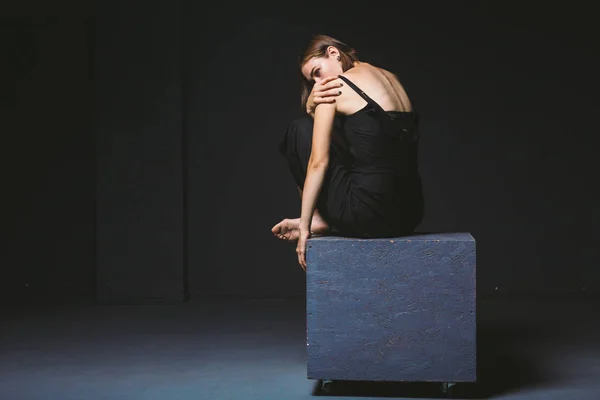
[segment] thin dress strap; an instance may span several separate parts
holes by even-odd
[[[352,89],[356,92],[366,101],[372,106],[376,108],[382,112],[382,113],[387,114],[387,112],[376,102],[372,99],[363,91],[347,78],[341,75],[337,76],[348,84]]]

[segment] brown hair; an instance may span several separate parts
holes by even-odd
[[[317,57],[324,57],[327,53],[327,48],[330,46],[337,48],[340,54],[340,60],[342,64],[342,69],[344,72],[353,67],[355,61],[359,61],[358,59],[356,50],[342,42],[326,35],[320,34],[313,36],[303,54],[299,59],[299,68],[301,83],[301,103],[303,108],[306,108],[306,104],[310,93],[314,84],[303,76],[301,72],[302,67],[312,58]]]

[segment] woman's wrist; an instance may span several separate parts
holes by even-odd
[[[311,228],[309,224],[304,223],[301,221],[299,225],[299,228],[300,232],[310,232],[310,230]]]

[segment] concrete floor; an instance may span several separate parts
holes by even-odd
[[[52,400],[142,399],[146,400],[307,399],[316,396],[330,396],[338,399],[415,398],[443,398],[439,384],[403,383],[334,382],[330,394],[321,394],[319,382],[306,379],[305,329],[305,300],[257,300],[207,298],[180,305],[104,305],[73,303],[2,307],[0,319],[0,400]],[[481,301],[478,305],[478,351],[479,381],[475,384],[456,385],[449,397],[459,398],[538,399],[600,399],[600,314],[597,300],[557,298],[538,300],[522,298]]]

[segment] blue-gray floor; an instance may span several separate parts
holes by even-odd
[[[12,400],[41,399],[71,400],[121,399],[168,400],[207,399],[265,400],[305,399],[324,395],[318,391],[318,382],[306,380],[304,300],[196,299],[181,305],[117,305],[71,304],[2,308],[0,323],[0,399]],[[544,399],[600,399],[600,321],[597,301],[577,299],[556,299],[534,300],[522,299],[483,301],[478,304],[478,350],[479,380],[477,384],[455,386],[452,398]],[[410,384],[335,382],[328,396],[336,398],[443,398],[438,384]]]

